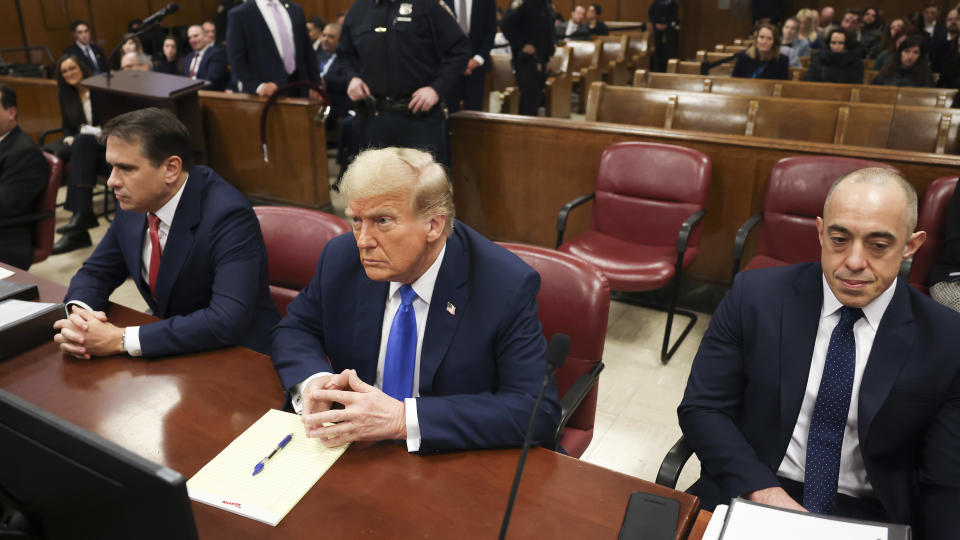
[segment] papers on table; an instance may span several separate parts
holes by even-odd
[[[188,493],[191,499],[239,514],[275,526],[338,459],[349,445],[326,449],[319,439],[305,437],[303,424],[299,416],[277,410],[270,410],[229,445],[187,482]],[[252,475],[255,465],[268,455],[286,435],[293,433],[292,440],[269,460],[260,474]]]
[[[910,538],[910,530],[908,526],[839,518],[808,513],[791,511],[751,502],[741,499],[734,499],[730,507],[721,505],[716,508],[703,536],[703,540],[767,540],[774,537],[780,540],[807,540],[811,539],[826,540],[897,540]]]
[[[45,303],[11,299],[0,302],[0,331],[9,327],[32,318],[43,312],[47,311],[58,304],[50,303]]]
[[[16,273],[14,271],[4,268],[0,267],[0,279],[4,279],[8,277],[12,276]]]

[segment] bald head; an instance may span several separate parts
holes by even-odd
[[[833,197],[840,187],[845,184],[872,184],[878,186],[897,188],[902,195],[902,199],[899,204],[902,204],[904,212],[904,222],[906,226],[906,232],[908,236],[913,233],[917,225],[918,207],[918,198],[915,189],[903,176],[884,168],[865,168],[853,171],[842,176],[834,182],[829,191],[824,206],[824,217],[826,217]]]

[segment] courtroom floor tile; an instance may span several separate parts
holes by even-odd
[[[665,313],[613,300],[610,309],[604,355],[605,370],[601,374],[593,441],[580,459],[606,468],[654,481],[662,459],[680,435],[676,414],[693,358],[710,320],[710,314],[699,313],[699,320],[669,363],[664,366],[660,361],[659,354],[666,317]],[[90,247],[50,258],[31,267],[31,272],[56,282],[66,285],[94,248]],[[111,297],[111,301],[142,311],[148,307],[129,278]],[[683,470],[678,487],[682,489],[690,485],[699,475],[699,464],[694,456]],[[104,236],[110,223],[100,217],[100,225],[90,231],[95,246]],[[339,194],[331,193],[334,212],[341,213],[346,203]],[[57,226],[67,223],[70,213],[60,208],[57,212]],[[674,336],[682,329],[685,319],[676,317],[673,328]],[[94,208],[100,208],[101,200],[97,197]],[[60,201],[65,197],[65,190],[61,188]]]

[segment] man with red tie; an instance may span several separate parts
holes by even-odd
[[[102,134],[106,141],[106,160],[114,167],[106,185],[113,190],[119,206],[116,217],[101,243],[72,279],[65,299],[68,315],[54,324],[61,350],[81,359],[127,353],[132,356],[165,356],[239,345],[270,354],[270,330],[280,319],[269,292],[267,254],[258,221],[245,197],[207,166],[191,166],[190,136],[183,124],[169,111],[150,107],[117,116],[104,126]],[[154,314],[163,320],[141,326],[117,327],[105,315],[111,292],[130,276]]]
[[[223,48],[216,45],[208,39],[207,35],[201,25],[193,25],[188,28],[188,38],[192,51],[184,57],[183,75],[191,78],[209,81],[210,85],[205,89],[219,91],[224,90],[229,82],[229,73],[226,54]]]

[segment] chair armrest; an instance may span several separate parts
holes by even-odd
[[[678,255],[682,255],[686,250],[690,233],[693,227],[702,220],[706,212],[705,210],[699,210],[690,216],[681,224],[676,247]]]
[[[580,196],[564,204],[558,214],[557,223],[557,231],[558,231],[555,249],[559,249],[562,243],[563,237],[565,231],[568,214],[574,208],[594,198],[594,193],[584,195]]]
[[[46,211],[48,212],[26,214],[4,219],[0,219],[0,228],[5,228],[33,224],[43,220],[51,218],[55,215],[53,211]]]
[[[586,396],[595,385],[599,375],[603,370],[605,366],[602,362],[598,362],[589,372],[581,375],[568,390],[560,401],[561,409],[561,419],[555,433],[554,440],[553,449],[558,451],[560,441],[562,437],[562,432],[572,416]]]
[[[50,135],[58,133],[62,133],[64,132],[63,128],[56,128],[54,129],[45,130],[41,133],[38,138],[38,144],[42,147],[46,142],[46,138]]]
[[[733,252],[733,271],[732,276],[739,272],[747,238],[752,230],[761,220],[763,216],[762,214],[754,214],[747,219],[741,227],[737,230]]]
[[[657,475],[656,483],[670,488],[675,489],[678,481],[680,472],[685,464],[693,453],[692,449],[687,445],[683,436],[682,436],[668,452],[663,461]]]

